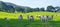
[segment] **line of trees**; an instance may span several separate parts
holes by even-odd
[[[59,6],[55,7],[51,6],[47,6],[47,7],[46,11],[44,7],[40,8],[32,8],[23,6],[19,6],[12,3],[4,2],[0,1],[0,11],[7,12],[14,12],[12,13],[17,12],[27,13],[30,12],[37,12],[42,11],[46,12],[44,11],[51,12],[60,12],[60,7]]]

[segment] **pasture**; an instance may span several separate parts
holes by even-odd
[[[53,15],[54,18],[52,19],[55,21],[60,21],[60,13],[58,12],[54,13],[56,12],[36,12],[24,13],[18,13],[20,12],[16,13],[12,13],[0,12],[0,19],[3,19],[7,17],[7,18],[14,19],[18,19],[19,15],[23,15],[23,19],[27,19],[27,15],[32,15],[34,18],[34,20],[41,20],[37,17],[35,17],[41,15],[39,16],[44,15],[50,16]]]
[[[20,12],[16,13],[12,13],[0,12],[0,27],[60,27],[60,13],[58,12],[54,13],[56,12],[36,12],[24,13],[18,13]],[[53,21],[50,21],[46,23],[40,21],[40,19],[41,18],[35,17],[39,15],[49,15],[47,16],[53,15]],[[27,15],[31,15],[34,16],[34,21],[32,22],[28,20]],[[18,17],[19,15],[23,15],[23,21],[18,21]],[[11,19],[7,21],[3,18],[8,18]]]
[[[27,20],[19,21],[16,19],[12,19],[8,21],[4,20],[5,19],[0,19],[0,27],[60,27],[60,21],[49,21],[48,23],[40,22],[40,20],[34,21],[35,22],[31,22]]]

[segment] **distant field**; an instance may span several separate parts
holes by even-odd
[[[56,12],[58,13],[52,12],[36,12],[24,13],[10,13],[4,12],[0,12],[0,27],[60,27],[60,13]],[[35,16],[39,16],[37,15],[46,15],[51,16],[49,15],[54,15],[53,21],[50,21],[46,23],[40,21],[40,19]],[[35,21],[32,22],[28,20],[25,19],[27,19],[27,15],[31,15],[34,16]],[[23,19],[24,17],[23,21],[18,21],[18,17],[19,15],[23,15]],[[7,21],[3,18],[7,18],[6,17],[11,19]]]
[[[14,19],[18,19],[19,14],[20,15],[23,15],[23,18],[26,19],[27,19],[27,15],[31,15],[35,17],[34,18],[35,20],[39,20],[40,19],[35,16],[42,15],[46,15],[51,16],[49,15],[54,15],[54,19],[52,20],[56,21],[60,21],[60,13],[58,12],[54,13],[56,12],[36,12],[24,13],[18,13],[20,12],[16,13],[10,13],[4,12],[0,12],[0,18],[2,19],[8,17],[6,18]]]

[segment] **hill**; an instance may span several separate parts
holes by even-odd
[[[44,7],[39,8],[37,7],[38,8],[33,8],[25,6],[20,6],[13,3],[6,2],[0,1],[0,11],[5,12],[13,13],[18,12],[26,13],[33,12],[38,12],[42,11],[46,12],[44,11],[51,12],[60,12],[60,7],[58,6],[54,7],[51,5],[52,6],[47,6],[46,10]]]

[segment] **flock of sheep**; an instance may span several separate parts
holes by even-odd
[[[53,19],[53,15],[49,16],[45,15],[47,16],[42,16],[44,15],[40,16],[36,16],[40,18],[40,21],[52,21]],[[30,21],[34,21],[34,17],[31,15],[32,16],[27,15],[27,17]],[[22,21],[23,20],[23,16],[21,14],[18,18],[18,20]],[[9,20],[9,18],[5,18],[5,20]]]

